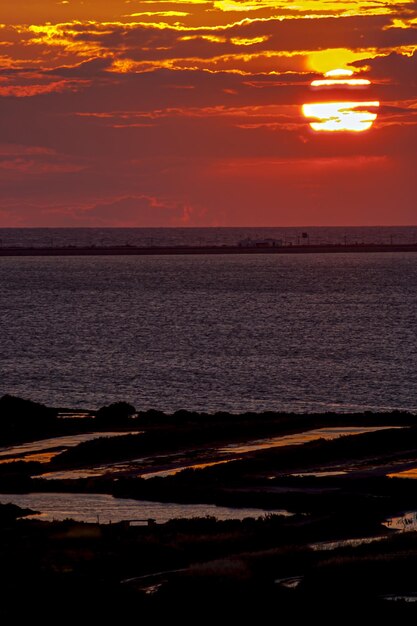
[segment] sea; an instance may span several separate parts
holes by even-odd
[[[273,411],[298,412],[417,411],[417,253],[411,252],[278,255],[232,255],[17,257],[0,257],[0,395],[8,393],[58,407],[95,408],[120,400],[129,401],[139,410],[220,412]],[[5,247],[148,245],[152,246],[234,244],[245,238],[277,238],[291,244],[307,237],[310,243],[417,243],[416,227],[311,228],[31,229],[0,229],[0,245]]]

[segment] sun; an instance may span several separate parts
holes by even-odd
[[[376,100],[368,100],[350,99],[338,100],[324,100],[303,105],[302,110],[303,114],[310,122],[310,127],[316,132],[333,132],[341,131],[359,133],[370,129],[377,117],[377,111],[381,103]],[[321,90],[336,91],[351,89],[365,89],[371,85],[370,80],[362,78],[355,78],[353,72],[347,69],[333,69],[325,73],[324,78],[311,81],[312,90]]]

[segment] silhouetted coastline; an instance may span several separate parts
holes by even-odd
[[[86,417],[71,418],[71,409],[55,409],[8,395],[0,399],[0,434],[13,456],[13,432],[20,433],[16,440],[40,441],[39,460],[5,458],[0,465],[0,578],[4,595],[0,614],[10,620],[21,597],[32,612],[39,603],[42,588],[54,593],[43,614],[52,620],[59,605],[71,605],[67,617],[128,619],[133,610],[156,621],[180,616],[185,605],[190,617],[203,605],[212,619],[229,613],[242,619],[278,607],[295,620],[328,615],[346,606],[353,614],[400,617],[416,616],[417,606],[406,599],[413,598],[417,549],[417,532],[398,532],[417,528],[417,496],[415,480],[391,475],[417,465],[417,414],[399,412],[383,413],[294,415],[277,413],[205,414],[182,411],[169,415],[155,411],[139,412],[124,401],[86,412]],[[128,498],[143,501],[213,504],[232,507],[256,507],[265,511],[262,517],[219,521],[212,517],[178,519],[163,523],[144,519],[135,524],[129,519],[113,523],[67,521],[45,522],[26,506],[24,510],[10,504],[14,494],[37,494],[109,494],[121,502]],[[49,434],[59,435],[60,427],[62,436],[91,429],[98,437],[42,459],[42,440]],[[329,440],[319,438],[296,445],[273,446],[275,440],[293,433],[306,434],[321,428],[338,428],[343,436]],[[183,464],[223,459],[225,446],[265,440],[264,447],[245,448],[245,452],[230,453],[230,462],[180,471]],[[48,472],[94,467],[98,462],[106,465],[105,473],[85,478],[45,478]],[[174,474],[146,479],[146,471],[162,467],[174,469]],[[403,527],[388,521],[407,512]],[[374,430],[352,434],[352,429],[361,425]],[[268,513],[276,509],[290,511],[289,516]],[[103,439],[109,429],[121,433]],[[119,470],[122,459],[127,463],[125,472]]]
[[[0,247],[0,256],[22,257],[27,256],[114,256],[185,255],[214,255],[225,254],[230,255],[237,254],[241,255],[266,254],[307,254],[316,253],[320,254],[335,253],[370,253],[393,252],[417,252],[417,244],[413,243],[407,244],[359,244],[352,244],[343,245],[335,244],[321,245],[314,244],[308,245],[287,245],[279,247],[247,247],[222,245],[214,246],[156,246],[138,247],[133,245],[117,246],[108,246],[102,247],[98,246],[80,247],[76,246],[60,247]]]

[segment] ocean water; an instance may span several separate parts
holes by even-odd
[[[403,253],[218,256],[0,258],[0,394],[9,393],[58,406],[95,408],[117,400],[131,401],[140,411],[152,408],[171,412],[181,409],[212,412],[223,410],[231,412],[277,410],[300,412],[308,411],[417,410],[417,253]]]

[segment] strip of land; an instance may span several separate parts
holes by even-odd
[[[156,246],[142,247],[126,245],[102,247],[96,246],[80,247],[76,246],[54,247],[0,247],[0,256],[7,257],[46,256],[141,256],[170,255],[222,255],[239,254],[243,255],[264,254],[280,254],[343,253],[417,252],[417,243],[412,244],[361,244],[347,245],[331,244],[291,245],[272,247],[249,247],[221,245],[215,246]]]

